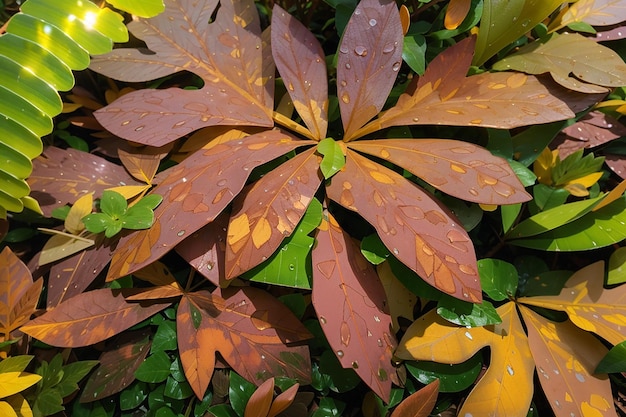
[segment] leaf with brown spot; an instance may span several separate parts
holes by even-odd
[[[272,14],[271,34],[272,55],[295,108],[310,131],[313,139],[321,140],[326,137],[328,122],[328,87],[325,56],[320,43],[310,31],[301,23],[280,7],[275,4]]]
[[[151,342],[149,330],[143,330],[132,332],[126,332],[113,339],[99,358],[100,365],[90,376],[81,394],[80,402],[85,403],[96,401],[120,392],[135,380],[134,372],[144,360],[150,349]]]
[[[123,331],[148,318],[167,307],[171,303],[152,304],[128,303],[120,292],[115,292],[108,288],[104,288],[80,294],[60,304],[55,308],[25,324],[20,330],[25,333],[50,345],[61,347],[82,347],[97,343]]]
[[[147,81],[186,70],[203,78],[204,86],[196,91],[174,88],[159,90],[146,89],[129,93],[94,113],[98,121],[112,133],[133,141],[154,146],[161,146],[205,126],[218,125],[235,125],[272,126],[271,87],[265,87],[273,82],[264,69],[260,23],[257,11],[252,1],[221,1],[215,15],[217,1],[200,2],[191,0],[167,0],[165,11],[154,18],[147,19],[139,18],[128,24],[129,31],[144,41],[153,54],[136,49],[120,48],[92,60],[91,68],[112,78],[130,82]]]
[[[449,30],[453,30],[457,28],[463,22],[469,11],[471,6],[471,0],[451,0],[448,5],[445,16],[444,23],[445,28]]]
[[[265,175],[235,201],[228,229],[226,251],[226,279],[232,279],[260,264],[274,253],[285,237],[290,236],[303,216],[311,200],[321,184],[323,177],[319,169],[319,158],[313,147],[291,159]]]
[[[485,149],[472,144],[454,140],[434,139],[407,140],[401,139],[387,139],[385,140],[360,141],[349,144],[349,148],[376,156],[391,162],[409,171],[443,192],[465,200],[485,204],[494,204],[498,205],[519,203],[527,201],[531,198],[506,160],[495,156]]]
[[[212,222],[203,227],[187,238],[175,247],[176,252],[188,262],[192,267],[216,286],[221,286],[225,281],[225,269],[224,264],[225,246],[229,213],[222,213]]]
[[[439,389],[439,380],[437,379],[414,393],[405,399],[396,407],[390,417],[428,417],[435,406]]]
[[[626,136],[626,126],[613,117],[598,111],[592,111],[584,116],[575,123],[564,128],[561,133],[551,144],[551,148],[554,147],[559,150],[559,156],[562,160],[579,149],[587,149],[596,147],[624,136]]]
[[[11,338],[11,332],[17,329],[29,320],[31,315],[35,312],[41,292],[43,283],[42,278],[33,283],[31,274],[28,268],[7,246],[0,253],[0,335],[5,341]]]
[[[355,152],[348,152],[345,168],[334,176],[327,192],[329,197],[343,206],[358,213],[375,228],[384,244],[402,262],[418,274],[429,284],[446,293],[463,300],[475,302],[480,302],[482,295],[476,265],[476,258],[471,240],[459,222],[453,219],[448,211],[418,186],[391,170],[373,162]]]
[[[376,115],[381,110],[394,83],[402,62],[403,31],[397,6],[395,2],[387,0],[364,0],[359,2],[342,35],[337,62],[337,94],[345,134],[343,140],[348,141],[355,137],[355,132]]]
[[[594,375],[594,370],[609,350],[592,335],[579,329],[569,321],[559,323],[550,321],[522,305],[520,309],[528,330],[528,342],[537,368],[538,378],[555,415],[608,416],[618,417],[614,407],[610,381],[607,374]]]
[[[211,375],[215,360],[215,353],[219,352],[226,361],[236,372],[255,384],[259,384],[272,376],[284,376],[296,379],[303,383],[310,383],[311,364],[308,347],[297,344],[311,337],[310,333],[297,319],[286,306],[263,290],[250,287],[218,289],[212,294],[207,291],[201,291],[187,294],[183,300],[188,299],[181,314],[180,306],[177,321],[178,341],[185,373],[194,388],[194,392],[202,398],[208,382],[204,376]]]
[[[28,179],[32,197],[38,201],[45,215],[49,218],[53,209],[64,205],[68,203],[72,204],[83,194],[93,192],[97,197],[106,189],[123,185],[143,185],[132,178],[123,167],[112,163],[101,157],[73,149],[64,150],[53,147],[47,147],[43,154],[33,161],[33,173]]]
[[[155,211],[155,219],[152,228],[133,233],[121,239],[113,256],[107,279],[112,280],[133,272],[158,259],[188,236],[216,218],[221,212],[243,188],[251,172],[254,168],[297,148],[315,142],[311,141],[296,140],[276,130],[272,130],[247,137],[243,140],[222,143],[206,150],[199,150],[179,164],[159,174],[159,184],[152,192],[163,196],[163,201]]]
[[[312,254],[313,270],[313,285],[312,302],[327,340],[343,368],[352,368],[367,385],[385,401],[389,400],[392,376],[395,372],[391,362],[391,356],[396,343],[391,326],[391,318],[386,307],[385,292],[371,264],[364,258],[356,244],[342,230],[331,215],[326,212],[316,236],[317,245]]]

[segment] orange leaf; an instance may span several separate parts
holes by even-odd
[[[407,140],[403,139],[385,139],[387,140],[360,141],[349,144],[350,148],[382,158],[406,169],[438,189],[446,193],[465,200],[485,204],[513,204],[527,201],[531,198],[506,160],[495,156],[485,149],[472,144],[454,140],[432,139]]]
[[[274,417],[288,408],[293,402],[295,398],[300,384],[296,383],[276,397],[273,402],[270,410],[267,417]]]
[[[560,323],[552,322],[522,305],[521,310],[528,332],[529,345],[538,370],[539,380],[555,415],[610,416],[617,417],[613,403],[611,385],[607,375],[593,375],[594,370],[609,350],[592,335],[581,330],[568,321]]]
[[[20,330],[25,333],[50,345],[61,347],[79,347],[91,345],[97,343],[123,331],[153,315],[167,307],[170,303],[154,304],[127,303],[121,293],[105,288],[80,294],[62,303],[54,309],[26,323]]]
[[[446,11],[444,22],[445,28],[449,30],[453,30],[457,28],[463,21],[467,15],[470,9],[471,5],[471,0],[451,0]]]
[[[218,144],[210,149],[198,151],[179,164],[157,175],[159,185],[152,191],[163,196],[163,201],[155,211],[155,220],[152,228],[133,233],[121,239],[113,256],[107,279],[112,280],[133,272],[155,261],[188,236],[215,219],[218,214],[223,210],[242,189],[252,170],[256,167],[301,146],[313,143],[312,141],[294,140],[289,136],[274,130],[250,136],[242,140]]]
[[[273,254],[280,245],[284,238],[290,236],[304,214],[311,200],[322,182],[323,177],[319,169],[319,157],[312,148],[296,156],[265,175],[235,201],[228,230],[226,253],[226,279],[232,279],[258,265]]]
[[[391,415],[391,417],[428,417],[436,404],[437,395],[439,390],[439,380],[437,379],[421,389],[417,391],[402,401],[395,409]]]
[[[397,173],[350,150],[347,155],[345,168],[335,175],[327,191],[329,197],[343,206],[358,213],[375,227],[381,239],[397,258],[421,276],[426,282],[444,292],[463,300],[478,302],[483,299],[476,267],[476,260],[471,240],[461,225],[440,205],[426,192]]]
[[[167,152],[160,154],[154,151],[150,151],[149,149],[142,149],[141,151],[132,153],[119,149],[118,152],[119,157],[123,165],[134,178],[147,184],[151,184],[153,178],[156,173],[162,158],[167,155]]]
[[[316,235],[317,246],[312,255],[314,281],[313,285],[312,302],[326,337],[336,356],[344,368],[352,368],[369,387],[385,401],[389,400],[392,376],[395,371],[391,363],[391,354],[396,344],[391,327],[391,318],[387,310],[384,290],[372,266],[363,256],[353,241],[344,233],[331,215],[326,213],[327,218],[323,220]]]
[[[249,399],[244,412],[244,417],[267,417],[272,403],[274,391],[274,378],[269,378],[258,387]]]

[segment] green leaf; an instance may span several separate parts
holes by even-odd
[[[108,0],[108,3],[119,9],[140,17],[148,18],[156,16],[165,10],[165,6],[162,0]]]
[[[299,293],[294,293],[292,294],[288,294],[278,297],[280,301],[288,307],[295,316],[299,319],[303,319],[307,307],[307,303],[305,299],[303,294]]]
[[[516,268],[510,263],[497,259],[486,258],[478,261],[478,270],[481,282],[482,289],[489,297],[495,301],[502,301],[514,296],[516,292],[518,284],[518,274]]]
[[[63,374],[62,378],[56,387],[62,397],[65,398],[79,389],[78,383],[97,365],[99,364],[99,361],[93,360],[87,361],[77,361],[63,366]]]
[[[479,327],[488,325],[501,323],[502,320],[493,306],[489,301],[484,300],[479,304],[465,302],[452,297],[446,296],[439,300],[437,308],[437,314],[449,322],[459,325],[469,327]]]
[[[31,361],[34,356],[30,355],[20,355],[18,356],[8,357],[0,362],[0,373],[13,372],[23,372]]]
[[[174,399],[178,399],[180,400],[188,398],[193,395],[193,390],[189,384],[185,381],[180,382],[170,376],[167,379],[165,387],[164,395]]]
[[[547,210],[553,208],[563,205],[571,194],[565,189],[561,188],[553,188],[544,184],[538,184],[533,187],[534,202],[541,211]]]
[[[91,213],[81,219],[85,226],[86,230],[92,233],[101,233],[103,232],[113,225],[114,221],[111,217],[106,214],[102,213]]]
[[[626,282],[626,247],[620,247],[612,253],[609,259],[608,267],[608,271],[607,284],[610,285],[622,284],[622,283]]]
[[[419,75],[424,75],[426,64],[426,57],[425,57],[427,46],[425,38],[422,34],[417,34],[413,35],[408,35],[404,37],[402,54],[402,58],[413,71]]]
[[[148,357],[138,368],[135,372],[135,377],[141,381],[151,383],[158,383],[166,380],[170,373],[171,360],[165,352],[161,351],[157,351]]]
[[[229,399],[232,407],[238,416],[243,417],[246,405],[256,389],[255,385],[249,382],[232,370],[230,374]]]
[[[530,217],[516,226],[509,234],[508,239],[514,239],[528,237],[538,235],[557,228],[580,218],[593,209],[605,196],[601,196],[594,199],[584,200],[562,205],[542,212]]]
[[[385,261],[390,256],[390,252],[383,243],[379,236],[375,233],[365,237],[361,242],[361,246],[360,248],[361,252],[368,261],[374,265],[378,265]]]
[[[131,208],[138,207],[144,207],[153,210],[160,205],[163,199],[162,195],[155,194],[151,194],[141,198],[141,199],[134,204]]]
[[[522,184],[526,187],[530,186],[535,184],[537,177],[534,172],[529,169],[523,164],[517,161],[513,160],[508,160],[509,164],[513,170],[516,174]]]
[[[559,295],[567,280],[571,277],[572,273],[571,271],[561,270],[557,270],[553,271],[545,271],[528,278],[522,284],[520,281],[519,290],[519,296],[526,296]]]
[[[148,386],[146,383],[139,381],[134,381],[132,384],[120,392],[119,401],[120,408],[122,411],[135,409],[147,398],[150,391]]]
[[[582,22],[573,22],[568,24],[567,27],[572,30],[578,32],[588,33],[593,34],[597,33],[597,32],[593,26],[585,22],[580,21]]]
[[[322,374],[329,376],[329,388],[333,391],[340,393],[344,393],[353,389],[359,384],[360,380],[359,376],[352,369],[348,368],[344,369],[334,354],[331,350],[325,350],[320,357],[319,370]]]
[[[152,209],[148,207],[142,206],[131,206],[124,215],[121,216],[121,221],[123,228],[135,230],[147,229],[151,227],[154,221],[154,213]]]
[[[342,169],[345,164],[345,157],[342,148],[338,142],[331,138],[327,138],[320,141],[317,146],[317,152],[324,156],[320,164],[320,168],[325,178],[327,179],[331,177],[340,170]]]
[[[522,205],[521,203],[517,203],[519,204],[505,205],[501,206],[501,214],[503,230],[504,233],[507,233],[511,228],[517,219],[521,211]]]
[[[104,213],[115,219],[120,218],[126,213],[128,206],[125,198],[120,194],[114,191],[106,190],[102,194],[100,201],[100,210]]]
[[[564,127],[568,125],[568,121],[558,121],[552,123],[536,125],[529,127],[512,137],[513,149],[516,160],[526,166],[528,166],[534,162],[540,154]]]
[[[52,415],[64,410],[63,399],[56,389],[46,389],[36,394],[35,400],[33,405],[32,403],[33,414],[37,416],[47,416]]]
[[[579,149],[579,150],[569,155],[563,160],[557,159],[557,163],[552,170],[552,178],[554,183],[558,186],[588,175],[601,171],[601,169],[605,159],[604,157],[594,157],[594,153],[589,153],[583,157],[583,149]]]
[[[210,407],[208,410],[210,416],[211,415],[217,417],[238,417],[238,414],[234,411],[232,407],[226,404],[221,404]]]
[[[159,325],[155,334],[153,340],[151,348],[151,354],[159,351],[166,351],[173,350],[177,349],[177,343],[176,322],[174,321],[166,320]]]
[[[406,367],[410,374],[419,382],[426,385],[439,378],[439,392],[459,392],[468,388],[475,382],[482,368],[483,363],[482,358],[482,354],[479,352],[465,362],[458,364],[447,364],[425,361],[416,362],[412,361],[406,362]]]
[[[330,417],[341,416],[346,406],[343,402],[330,397],[322,397],[319,402],[319,408],[313,413],[311,417]]]
[[[600,362],[595,369],[594,373],[615,373],[626,372],[626,340],[614,346],[610,350]]]

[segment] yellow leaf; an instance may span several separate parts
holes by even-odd
[[[417,296],[407,289],[394,275],[388,262],[384,262],[377,266],[377,272],[384,288],[392,320],[392,326],[394,331],[398,331],[400,327],[397,318],[401,316],[413,321],[413,309],[417,302]]]
[[[20,394],[15,394],[5,399],[17,414],[18,417],[33,417],[33,413],[30,406],[24,397]]]
[[[67,231],[74,235],[80,234],[85,228],[82,218],[91,213],[93,204],[93,193],[88,193],[79,198],[71,207],[65,220],[64,226]]]
[[[248,217],[246,213],[243,214],[231,220],[228,227],[227,238],[228,244],[232,246],[250,234],[250,225]]]
[[[61,232],[51,229],[47,229],[39,228],[38,230],[46,232],[53,233],[53,235],[46,243],[42,249],[39,256],[39,266],[54,262],[88,248],[94,245],[94,240]]]
[[[399,13],[403,31],[403,35],[406,35],[409,29],[411,21],[411,18],[410,13],[407,7],[403,4],[400,6]]]
[[[574,183],[567,183],[569,184],[563,186],[564,189],[568,191],[571,195],[578,197],[584,197],[589,195],[587,188],[585,188],[582,184]]]
[[[40,375],[27,373],[28,372],[8,372],[0,374],[0,398],[4,398],[13,395],[26,389],[40,381],[42,378]]]
[[[521,297],[518,301],[524,304],[566,312],[572,322],[582,329],[595,333],[614,345],[622,342],[626,337],[624,330],[626,326],[626,294],[621,287],[610,289],[603,288],[604,276],[604,262],[600,261],[590,265],[578,271],[569,279],[559,295],[551,296]]]
[[[558,156],[558,150],[552,151],[548,148],[545,148],[539,156],[534,163],[533,168],[534,172],[537,177],[538,182],[543,184],[550,185],[552,184],[552,168],[555,164]]]
[[[116,192],[124,196],[125,199],[128,200],[142,193],[150,188],[150,185],[127,185],[125,186],[114,187],[107,189],[107,190]]]
[[[626,190],[626,180],[624,180],[613,189],[609,192],[603,200],[594,207],[592,211],[596,211],[621,198]]]
[[[479,204],[480,208],[484,211],[488,212],[492,212],[496,210],[498,206],[493,204]]]
[[[0,401],[0,414],[4,417],[11,417],[15,416],[16,417],[20,417],[11,406],[11,405],[4,401]]]
[[[76,103],[68,103],[64,102],[63,104],[62,111],[63,114],[71,113],[82,107],[82,104]]]
[[[465,361],[486,345],[491,347],[491,360],[489,368],[468,396],[458,414],[460,416],[484,416],[509,417],[526,415],[533,395],[532,385],[534,365],[525,333],[513,302],[508,302],[497,309],[503,323],[491,326],[467,328],[454,325],[446,321],[431,311],[417,320],[409,327],[396,352],[396,356],[402,359],[424,360],[455,364]]]
[[[566,183],[566,186],[572,184],[579,184],[586,188],[588,188],[592,186],[602,177],[603,173],[601,172],[595,172],[579,178],[570,181]]]

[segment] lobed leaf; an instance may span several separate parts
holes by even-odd
[[[247,191],[235,200],[229,224],[226,245],[226,279],[232,279],[258,265],[271,256],[280,245],[284,238],[291,235],[300,221],[323,180],[319,167],[319,157],[315,153],[315,149],[311,148],[289,160],[266,174]]]
[[[376,156],[391,162],[409,171],[438,189],[446,193],[465,200],[485,204],[512,204],[528,201],[530,197],[506,160],[492,155],[489,151],[475,145],[455,140],[430,139],[407,140],[403,139],[387,139],[383,140],[361,141],[351,143],[348,148]]]
[[[528,330],[528,341],[534,360],[537,365],[538,377],[551,407],[556,415],[587,415],[616,416],[610,382],[607,375],[594,375],[596,366],[608,351],[601,342],[591,335],[582,331],[570,322],[559,323],[550,321],[522,305],[520,309]]]
[[[165,12],[151,19],[138,18],[128,25],[129,31],[145,42],[153,54],[144,53],[137,49],[119,48],[108,54],[93,59],[91,68],[111,78],[132,82],[152,80],[184,70],[190,71],[203,79],[205,85],[196,91],[173,88],[158,90],[145,89],[127,94],[94,113],[98,121],[112,133],[133,141],[154,146],[161,146],[205,126],[218,125],[237,125],[272,126],[271,109],[271,97],[267,94],[265,85],[268,81],[263,72],[262,40],[258,14],[252,1],[221,1],[214,17],[218,1],[199,2],[191,0],[165,0]]]
[[[579,0],[568,7],[550,27],[553,28],[557,26],[562,27],[578,22],[584,22],[593,26],[607,26],[617,24],[626,21],[626,8],[621,0]]]
[[[21,327],[21,331],[50,345],[62,347],[76,347],[87,346],[102,341],[131,327],[167,307],[168,303],[146,305],[138,303],[128,303],[120,292],[114,292],[110,289],[104,288],[80,294],[62,303],[54,309],[30,321]]]
[[[155,221],[150,229],[132,234],[121,240],[113,256],[107,279],[112,280],[132,272],[158,259],[188,236],[215,219],[243,188],[252,170],[257,167],[297,148],[312,142],[297,140],[277,131],[269,131],[247,137],[243,140],[233,141],[218,144],[206,150],[201,149],[177,165],[161,173],[159,177],[159,184],[152,192],[163,196],[163,201],[155,211]]]
[[[345,168],[334,176],[327,190],[328,197],[343,206],[360,214],[376,229],[381,239],[399,260],[418,274],[429,284],[446,293],[463,300],[479,302],[482,298],[474,253],[470,238],[461,225],[450,216],[449,212],[434,200],[420,188],[400,175],[352,151],[348,153]]]
[[[0,398],[4,398],[18,393],[30,387],[38,382],[43,378],[40,375],[23,372],[5,372],[0,374]]]
[[[391,328],[391,317],[388,312],[384,290],[373,268],[362,255],[357,247],[339,226],[331,215],[326,212],[316,236],[317,245],[312,255],[313,269],[313,285],[312,302],[327,340],[343,368],[352,368],[367,385],[385,401],[389,401],[391,386],[391,378],[395,371],[391,363],[391,355],[396,343]]]
[[[337,93],[344,130],[344,142],[355,138],[355,132],[376,115],[382,108],[392,88],[402,63],[403,30],[396,2],[385,0],[364,0],[358,3],[347,25],[340,43],[337,64]]]

